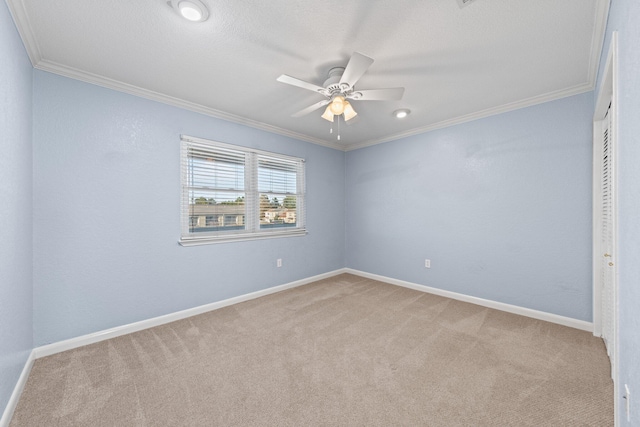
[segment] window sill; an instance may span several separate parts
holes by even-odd
[[[281,232],[262,232],[241,234],[217,236],[195,236],[183,237],[177,242],[182,246],[194,246],[244,241],[260,240],[277,238],[305,236],[307,233],[306,229],[297,229],[295,230],[289,230]]]

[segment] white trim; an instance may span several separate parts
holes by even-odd
[[[272,152],[185,135],[181,135],[180,147],[181,189],[181,235],[178,242],[182,246],[192,246],[287,237],[305,236],[307,233],[304,214],[305,192],[300,184],[304,183],[305,163],[304,158]],[[233,199],[241,192],[244,200],[242,229],[234,229],[200,232],[191,230],[190,221],[193,191],[200,191],[206,188],[215,192],[220,188],[193,183],[191,152],[194,148],[198,152],[196,158],[208,152],[211,156],[230,156],[239,164],[243,164],[244,178],[244,187],[236,185],[234,188],[237,194],[232,194]],[[296,198],[296,214],[295,223],[290,227],[262,229],[259,206],[261,197],[259,171],[262,160],[287,166],[289,171],[295,170],[296,187],[293,193],[291,188],[281,189],[282,193],[272,193],[284,196],[284,201],[290,194]],[[212,163],[210,166],[200,165],[199,169],[207,169],[207,176],[218,176],[218,171]],[[231,174],[236,178],[237,170],[232,172],[223,170],[222,174]],[[235,212],[236,222],[231,224],[236,224],[239,212]],[[195,176],[200,176],[200,172],[195,172]]]
[[[571,88],[556,91],[522,100],[483,110],[436,123],[422,127],[416,128],[387,137],[383,138],[366,141],[344,147],[344,151],[350,151],[366,147],[396,140],[412,136],[429,132],[435,130],[453,126],[472,121],[540,104],[592,91],[595,88],[593,83],[588,82]]]
[[[483,118],[590,91],[594,89],[597,77],[597,72],[605,37],[605,31],[610,4],[610,0],[602,1],[596,11],[594,21],[594,28],[588,72],[587,82],[576,86],[484,110],[382,138],[365,141],[351,145],[347,145],[310,136],[221,111],[195,103],[170,96],[64,65],[49,60],[43,59],[22,0],[6,0],[12,16],[34,68],[148,99],[261,130],[343,151],[349,151],[399,139]],[[599,33],[603,37],[597,37]]]
[[[612,107],[610,128],[613,134],[612,142],[615,145],[613,153],[614,174],[613,175],[614,185],[616,189],[618,188],[617,171],[618,146],[617,142],[618,134],[618,46],[618,31],[613,31],[612,36],[611,47],[612,53]],[[620,425],[620,421],[619,416],[622,396],[618,387],[620,383],[619,362],[620,349],[619,322],[619,267],[616,267],[614,276],[615,298],[615,303],[616,311],[614,315],[616,319],[615,321],[614,334],[615,338],[614,367],[612,374],[612,378],[614,385],[614,426]],[[618,221],[617,196],[616,191],[614,188],[613,203],[613,209],[612,213],[613,219],[614,250],[617,255],[621,252],[618,243]],[[621,257],[616,257],[616,263]]]
[[[204,313],[228,306],[286,290],[338,275],[344,273],[344,269],[340,269],[334,271],[310,277],[285,284],[250,293],[188,309],[128,324],[97,332],[34,348],[35,357],[39,358],[62,352],[142,330],[150,328]]]
[[[387,137],[370,140],[350,145],[345,145],[302,134],[264,123],[255,121],[198,104],[122,82],[46,60],[42,60],[33,66],[38,69],[92,84],[159,102],[212,117],[300,140],[343,151],[350,151],[444,128],[491,116],[500,114],[567,97],[588,92],[593,90],[594,84],[590,82],[566,89],[560,90],[491,108],[470,114],[443,121],[427,126],[416,128]]]
[[[482,306],[519,315],[545,321],[570,327],[577,329],[591,332],[593,329],[593,324],[589,322],[540,311],[495,301],[480,298],[427,286],[374,274],[348,268],[344,272],[367,278],[428,293],[445,297]]]
[[[236,152],[240,151],[246,153],[248,152],[269,157],[280,158],[294,162],[307,162],[304,158],[276,152],[262,150],[243,145],[233,144],[220,141],[182,134],[180,135],[181,141],[191,142],[189,143],[199,144],[199,147],[206,148],[218,148],[235,151]]]
[[[610,6],[610,0],[602,0],[597,8],[595,15],[591,50],[590,53],[589,76],[588,78],[594,89],[597,82],[597,78],[598,70],[606,36],[606,29]],[[596,37],[599,35],[601,36],[600,38]]]
[[[320,145],[343,151],[344,146],[275,126],[249,119],[178,98],[150,90],[84,71],[48,60],[43,59],[33,66],[38,69],[110,89],[184,109],[227,121],[247,126],[253,128]]]
[[[281,285],[216,302],[136,322],[38,347],[33,350],[34,358],[39,358],[135,332],[172,322],[271,294],[279,292],[345,273],[351,274],[449,298],[550,322],[582,330],[593,331],[592,323],[544,312],[452,292],[378,275],[348,268],[343,268]]]
[[[306,229],[297,228],[290,231],[282,231],[246,233],[230,235],[208,236],[197,236],[181,237],[178,241],[179,245],[184,247],[199,246],[235,242],[272,239],[277,238],[302,237],[307,235],[308,233]]]
[[[6,0],[6,3],[12,16],[14,22],[22,40],[29,59],[34,67],[41,62],[42,58],[41,52],[34,34],[22,0]]]
[[[26,361],[20,376],[16,384],[8,402],[0,419],[0,427],[8,427],[23,390],[28,379],[31,369],[36,358],[34,349],[32,350],[29,355]]]
[[[0,421],[0,427],[8,427],[10,421],[26,383],[33,364],[36,359],[146,329],[183,319],[246,301],[297,287],[345,273],[351,274],[391,284],[482,306],[587,331],[593,331],[592,323],[544,312],[466,295],[365,272],[349,268],[342,268],[336,270],[281,285],[216,302],[144,320],[34,348],[29,356]]]
[[[594,327],[593,332],[594,336],[598,337],[602,337],[602,320],[601,303],[602,293],[599,284],[601,273],[600,252],[601,228],[600,224],[601,220],[601,188],[600,171],[602,159],[601,155],[602,143],[595,138],[602,138],[602,121],[593,119],[592,169],[592,289],[592,315]]]
[[[600,191],[600,185],[601,155],[596,153],[601,135],[601,122],[609,108],[610,118],[610,146],[612,146],[612,209],[613,243],[611,262],[615,263],[613,281],[614,307],[616,308],[614,313],[613,348],[610,357],[612,371],[611,375],[614,386],[614,426],[620,425],[620,391],[618,386],[619,382],[619,323],[618,312],[619,300],[618,289],[619,271],[618,267],[619,253],[618,241],[617,198],[616,194],[617,182],[617,160],[618,110],[617,106],[618,92],[618,31],[612,31],[609,50],[595,106],[593,120],[594,135],[593,144],[594,153],[593,158],[593,239],[592,243],[593,251],[592,261],[593,265],[593,303],[594,335],[602,337],[602,315],[601,311],[602,295],[600,288],[600,277],[601,269],[600,262],[602,258],[599,225],[602,219],[598,195]]]
[[[366,147],[396,140],[468,122],[479,119],[512,111],[588,92],[595,89],[598,69],[606,35],[606,28],[610,5],[610,0],[602,0],[595,11],[594,23],[587,82],[573,87],[560,90],[491,108],[421,127],[413,129],[387,137],[362,142],[344,147],[344,151],[350,151]]]

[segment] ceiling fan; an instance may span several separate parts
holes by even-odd
[[[295,86],[318,93],[327,98],[293,114],[292,117],[299,117],[312,112],[326,105],[328,106],[321,117],[333,123],[335,116],[344,115],[344,120],[348,121],[357,115],[348,100],[376,101],[395,100],[400,100],[405,92],[403,87],[379,89],[356,90],[354,86],[375,60],[355,51],[345,67],[334,67],[329,70],[327,80],[320,86],[284,74],[277,78],[277,81]]]

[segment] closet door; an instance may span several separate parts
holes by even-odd
[[[615,372],[614,368],[616,345],[617,293],[616,284],[615,245],[615,164],[614,139],[612,133],[610,109],[602,122],[602,137],[600,183],[600,276],[601,297],[602,334],[612,366],[612,372]]]

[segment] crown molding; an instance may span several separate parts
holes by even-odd
[[[31,26],[29,18],[22,0],[5,0],[16,27],[25,47],[28,56],[34,68],[42,59],[41,52]]]
[[[350,151],[400,139],[435,130],[519,109],[587,92],[594,90],[596,86],[598,70],[606,36],[606,30],[611,0],[601,0],[598,4],[595,14],[587,82],[570,88],[552,92],[496,107],[487,109],[470,114],[447,120],[423,127],[411,129],[405,132],[382,138],[345,146],[344,151]]]
[[[344,151],[350,151],[396,140],[468,122],[483,118],[508,112],[579,94],[591,91],[594,89],[593,83],[586,83],[570,88],[556,91],[522,100],[483,110],[473,113],[446,120],[422,127],[416,128],[384,138],[367,141],[360,143],[347,146]]]
[[[50,61],[43,58],[24,5],[24,0],[5,0],[25,46],[28,55],[34,68],[126,93],[231,122],[272,133],[342,151],[350,151],[400,139],[518,109],[590,91],[595,88],[600,59],[604,44],[610,0],[599,0],[595,14],[587,82],[571,88],[556,91],[451,119],[385,137],[352,144],[344,144],[325,140],[221,111],[199,104],[132,85]]]
[[[41,59],[34,67],[38,69],[81,81],[148,99],[227,121],[276,134],[342,151],[350,151],[366,147],[396,140],[459,124],[563,98],[594,90],[595,81],[586,83],[570,88],[552,92],[522,100],[483,110],[423,127],[416,128],[386,137],[349,145],[335,143],[288,130],[228,113],[178,98],[167,95],[70,67],[47,60]]]
[[[346,150],[344,145],[309,136],[238,116],[198,104],[128,84],[44,59],[32,29],[31,23],[22,0],[6,0],[9,9],[33,67],[37,69],[53,73],[118,91],[174,106],[220,119],[276,134],[342,151]]]
[[[344,146],[277,127],[218,110],[199,104],[153,91],[88,72],[43,59],[33,66],[40,70],[49,72],[70,78],[155,101],[227,121],[257,129],[316,144],[343,151]]]
[[[604,44],[606,36],[606,29],[610,6],[610,0],[602,0],[598,5],[594,20],[594,24],[592,42],[590,53],[589,74],[588,79],[594,89],[596,84],[600,61],[604,47]]]

